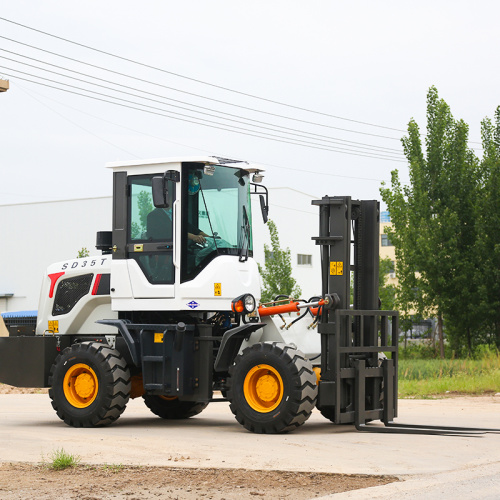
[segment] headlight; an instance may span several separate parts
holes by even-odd
[[[255,298],[250,294],[247,294],[244,298],[244,303],[245,311],[248,313],[254,312],[256,304]]]
[[[231,307],[233,312],[249,314],[255,310],[256,304],[255,298],[250,294],[245,294],[238,297],[232,301]]]

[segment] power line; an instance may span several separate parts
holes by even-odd
[[[218,157],[233,157],[233,155],[225,155],[190,145],[184,144],[157,136],[143,132],[103,118],[95,115],[61,102],[35,91],[36,90],[31,89],[31,91],[37,94],[45,99],[47,99],[60,105],[96,119],[113,125],[129,131],[169,143],[184,147],[195,150],[212,155]],[[17,85],[22,88],[20,84]]]
[[[407,133],[407,130],[390,127],[352,119],[305,108],[247,93],[201,80],[143,63],[99,49],[52,34],[2,17],[0,17],[0,20],[40,33],[44,35],[118,59],[161,72],[191,81],[226,91],[278,105],[323,116],[379,128]],[[231,106],[237,107],[255,112],[316,125],[331,128],[348,132],[400,141],[399,138],[390,137],[331,126],[307,121],[268,112],[212,98],[159,84],[154,82],[149,82],[150,84],[164,87],[179,92]],[[2,36],[0,36],[2,38],[31,47],[35,49],[44,51],[60,57],[65,57],[71,60],[85,64],[93,65],[52,52]],[[96,66],[93,66],[106,71],[110,71],[131,78],[127,75]],[[482,145],[481,142],[469,140],[468,143]],[[483,149],[481,148],[471,148],[474,149]],[[138,80],[145,81],[137,78]]]
[[[93,51],[131,63],[168,74],[191,81],[240,95],[294,109],[328,117],[351,122],[379,128],[401,132],[407,132],[404,130],[343,117],[305,108],[247,93],[194,78],[160,68],[137,61],[99,49],[77,42],[16,22],[2,17],[0,17],[0,20],[43,34],[43,35],[58,39]]]
[[[96,119],[133,132],[165,142],[171,143],[206,153],[215,156],[232,157],[235,155],[225,155],[220,153],[173,141],[122,125],[92,114],[61,102],[37,92],[33,91],[39,95],[60,105],[68,108]],[[371,178],[338,174],[333,173],[307,170],[307,173],[348,179],[372,181],[377,182],[384,182],[386,179]],[[248,162],[265,166],[304,173],[303,169],[273,164],[247,158]]]
[[[187,111],[194,112],[202,115],[237,123],[265,130],[282,133],[303,138],[349,147],[348,151],[356,151],[382,155],[385,157],[402,157],[403,153],[396,150],[379,150],[369,146],[362,146],[346,144],[334,138],[317,134],[302,131],[264,122],[257,121],[257,123],[263,123],[272,127],[258,125],[235,119],[222,117],[209,113],[199,111],[175,105],[167,104],[168,106],[181,109]],[[166,104],[158,100],[141,96],[136,94],[93,83],[79,78],[70,76],[27,63],[20,62],[4,56],[5,59],[60,76],[81,82],[88,83],[97,87],[157,103],[162,104]],[[44,78],[48,81],[61,85],[65,85],[76,88],[80,90],[86,90],[79,87],[74,86],[43,77],[4,66],[5,69],[18,72],[38,78]],[[95,93],[116,99],[120,98],[97,92]],[[133,101],[134,104],[148,107],[147,105]],[[181,116],[191,116],[180,113]],[[125,100],[127,103],[132,101]],[[193,118],[200,119],[198,116]],[[242,120],[248,120],[243,117]],[[172,111],[174,114],[178,114]]]
[[[137,77],[132,77],[129,75],[90,63],[85,62],[71,57],[62,55],[58,53],[44,49],[22,42],[0,35],[0,38],[37,50],[82,64],[104,71],[119,75],[126,78],[129,78],[177,92],[207,100],[234,107],[258,113],[317,126],[352,133],[374,137],[382,138],[391,140],[400,141],[399,138],[392,137],[349,129],[309,121],[278,114],[258,109],[236,104],[221,100],[204,96],[199,94],[180,89]]]
[[[258,135],[260,132],[239,127],[222,124],[217,122],[170,111],[171,114],[160,113],[156,111],[152,111],[91,96],[53,86],[46,83],[41,83],[14,75],[6,75],[36,84],[100,101],[132,109],[199,125],[249,136],[290,144],[316,149],[353,155],[389,161],[404,162],[403,160],[398,160],[388,156],[378,155],[374,155],[364,152],[363,153],[343,148],[335,148],[325,147],[314,142],[297,139],[293,141],[285,137],[274,134]],[[120,101],[126,102],[155,110],[159,109],[148,105],[97,92],[92,93]],[[44,80],[49,81],[86,92],[86,89],[44,78]],[[37,78],[42,78],[16,69],[9,69],[9,71],[13,71]],[[186,118],[177,118],[181,116]]]
[[[89,134],[102,141],[130,155],[138,159],[141,158],[140,157],[109,141],[101,137],[94,133],[77,123],[66,117],[55,110],[51,108],[32,95],[24,89],[22,89],[27,95],[45,107],[65,120],[71,123],[75,126],[83,130]]]
[[[12,54],[56,68],[107,83],[120,87],[129,89],[166,100],[188,105],[189,106],[225,115],[260,124],[267,125],[285,130],[299,133],[326,139],[330,142],[350,146],[351,144],[362,149],[367,149],[380,150],[380,153],[388,152],[390,153],[394,152],[402,155],[402,151],[398,149],[379,146],[355,141],[351,141],[305,131],[245,117],[193,104],[136,88],[126,85],[121,84],[81,72],[67,68],[11,51],[0,48],[0,50]],[[4,56],[2,56],[4,59],[71,79],[73,79],[118,92],[122,91],[105,86],[100,85],[54,71]],[[155,102],[161,102],[154,99],[150,99],[123,91],[123,93]],[[198,111],[174,105],[170,106],[202,114],[206,114]]]

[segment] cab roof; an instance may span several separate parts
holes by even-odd
[[[172,157],[138,160],[133,160],[110,162],[106,163],[106,168],[110,168],[116,171],[131,170],[135,170],[135,167],[142,167],[141,170],[150,166],[152,173],[162,169],[166,166],[176,164],[180,166],[181,163],[197,163],[219,165],[230,166],[236,168],[242,168],[252,173],[264,171],[255,164],[250,164],[246,161],[224,158],[213,156],[182,156],[180,157]]]

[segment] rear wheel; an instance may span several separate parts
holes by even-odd
[[[187,419],[200,413],[207,407],[208,403],[202,402],[181,401],[176,397],[144,395],[143,398],[146,405],[154,414],[164,419]]]
[[[230,377],[228,381],[228,396],[231,410],[239,423],[252,432],[261,433],[280,433],[290,431],[302,425],[309,417],[316,403],[317,393],[316,377],[311,364],[300,351],[284,344],[274,343],[259,343],[245,349],[236,359],[234,365],[229,369]]]
[[[117,420],[123,411],[129,399],[130,389],[130,374],[126,364],[119,352],[103,344],[92,342],[84,342],[65,349],[56,359],[50,370],[49,383],[49,396],[58,415],[65,423],[74,427],[92,427],[108,425]]]

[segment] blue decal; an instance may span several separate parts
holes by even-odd
[[[200,306],[199,305],[197,302],[193,301],[190,302],[186,305],[192,309],[195,309]]]

